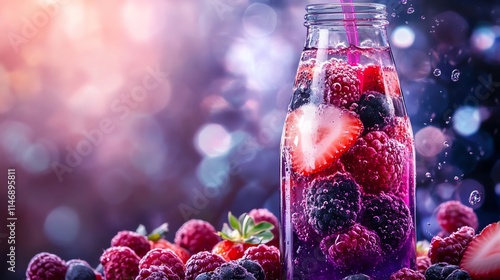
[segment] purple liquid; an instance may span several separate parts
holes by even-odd
[[[355,9],[352,4],[352,0],[339,0],[343,4],[344,22],[348,41],[351,46],[358,46],[359,42],[358,35],[355,22],[356,19],[355,14]],[[359,63],[359,53],[350,53],[348,56],[348,64],[354,65]]]

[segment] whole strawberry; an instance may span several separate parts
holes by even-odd
[[[186,280],[193,280],[200,274],[207,272],[211,272],[226,262],[222,257],[216,254],[205,251],[203,251],[193,255],[186,264]]]
[[[267,243],[267,245],[270,245],[275,246],[279,248],[279,226],[277,217],[271,212],[264,208],[260,208],[262,209],[255,209],[251,210],[248,214],[254,221],[256,223],[263,222],[261,221],[267,222],[273,225],[274,227],[271,231],[274,237],[272,240]]]
[[[100,258],[100,262],[104,268],[104,275],[106,279],[133,279],[138,275],[139,271],[139,267],[138,267],[140,259],[134,251],[128,247],[121,246],[107,248]]]
[[[188,250],[193,254],[197,253],[201,251],[208,251],[212,249],[214,245],[218,243],[220,239],[216,232],[215,228],[209,223],[205,221],[196,219],[191,219],[183,224],[177,231],[175,237],[174,241],[177,245],[182,247]]]
[[[34,256],[30,261],[27,268],[26,273],[26,278],[29,280],[64,280],[67,267],[66,262],[56,255],[49,253],[43,252]]]
[[[132,231],[120,231],[112,238],[111,242],[111,246],[123,246],[131,248],[139,257],[143,257],[150,249],[150,245],[146,236],[140,234]]]
[[[228,217],[230,226],[224,223],[222,231],[218,233],[224,240],[221,241],[213,247],[212,252],[219,255],[228,261],[232,260],[236,260],[242,257],[247,248],[266,243],[273,239],[274,235],[270,232],[274,227],[273,225],[267,222],[261,222],[256,224],[252,218],[245,213],[238,218],[237,218],[229,212]]]
[[[472,208],[466,206],[459,201],[449,201],[443,203],[439,206],[437,214],[437,218],[438,222],[442,228],[446,231],[451,233],[455,231],[459,228],[463,226],[468,226],[472,228],[477,231],[478,229],[478,221],[477,216],[474,212]]]
[[[261,265],[265,273],[267,280],[275,280],[280,279],[280,253],[279,249],[274,246],[269,246],[262,244],[255,247],[251,247],[246,250],[242,258],[254,261]]]
[[[181,279],[185,279],[185,269],[184,265],[182,261],[172,250],[168,249],[161,249],[157,248],[150,251],[141,259],[138,265],[140,269],[148,268],[152,266],[159,266],[164,265],[170,269]]]

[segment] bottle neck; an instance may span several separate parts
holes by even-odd
[[[306,6],[305,26],[308,28],[305,49],[318,48],[318,49],[329,48],[337,49],[352,46],[359,48],[370,48],[375,49],[388,48],[389,44],[386,29],[388,23],[385,5],[379,4],[318,4]]]

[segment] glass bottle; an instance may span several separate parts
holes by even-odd
[[[302,53],[284,126],[281,145],[281,244],[283,279],[338,279],[362,272],[374,279],[388,280],[391,274],[404,267],[415,268],[415,163],[412,133],[386,31],[386,7],[381,4],[345,4],[320,4],[306,6],[306,20],[307,34],[305,47]]]

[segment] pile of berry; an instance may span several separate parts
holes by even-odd
[[[189,220],[177,230],[174,243],[161,238],[166,229],[164,225],[146,236],[143,229],[136,231],[120,231],[111,241],[111,246],[102,253],[98,267],[94,269],[85,260],[73,260],[65,261],[53,254],[43,252],[34,256],[30,262],[26,274],[27,280],[123,280],[133,279],[138,280],[219,280],[223,279],[268,280],[280,279],[280,257],[277,245],[278,222],[276,217],[265,209],[256,209],[237,218],[229,213],[229,224],[225,224],[222,231],[217,234],[213,226],[203,220]],[[443,230],[429,242],[418,242],[417,251],[417,269],[404,268],[392,274],[390,280],[487,280],[500,279],[500,222],[488,225],[479,234],[475,234],[478,228],[477,215],[469,208],[457,201],[450,201],[440,205],[437,214],[439,223]],[[362,273],[345,277],[344,280],[367,280],[372,279]],[[351,227],[352,233],[369,238],[361,227]],[[347,233],[339,238],[349,238]]]
[[[256,280],[272,280],[279,279],[280,271],[280,253],[278,247],[278,220],[272,213],[265,209],[254,209],[249,214],[243,214],[238,218],[229,213],[228,218],[230,224],[224,224],[222,231],[217,233],[214,227],[208,222],[194,219],[188,221],[177,230],[173,244],[162,237],[167,229],[166,223],[147,236],[143,227],[139,227],[138,232],[128,231],[120,231],[112,238],[110,247],[105,250],[100,257],[100,264],[94,269],[85,260],[73,260],[65,261],[53,254],[45,252],[39,253],[31,259],[26,272],[26,279],[31,280],[173,280],[214,280],[233,279]]]

